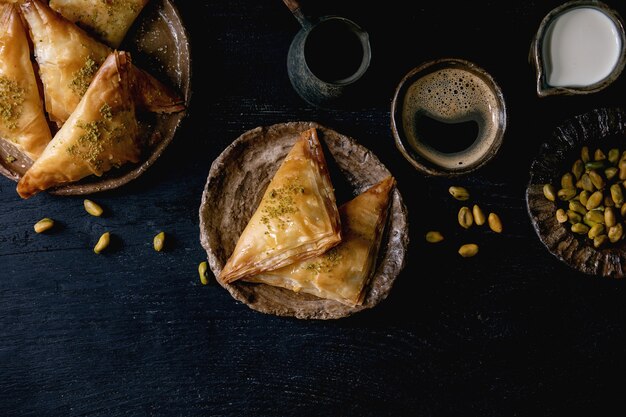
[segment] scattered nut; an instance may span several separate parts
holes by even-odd
[[[155,236],[153,240],[153,244],[155,251],[159,252],[163,249],[165,241],[165,234],[164,232],[160,232]]]
[[[458,252],[461,256],[465,258],[474,256],[478,253],[479,249],[478,245],[472,243],[470,244],[465,244],[460,247],[458,251]]]
[[[577,180],[579,180],[584,172],[585,168],[585,166],[582,160],[578,159],[574,163],[572,167],[572,172]]]
[[[91,200],[85,198],[84,203],[84,207],[87,212],[93,216],[94,216],[98,217],[102,215],[103,211],[102,207],[98,204]]]
[[[473,222],[473,216],[471,211],[470,210],[467,206],[464,206],[459,210],[458,215],[458,221],[461,226],[466,229],[467,229],[472,226]]]
[[[110,233],[108,232],[104,232],[106,233],[102,234],[98,241],[93,250],[97,254],[99,254],[109,246],[110,240]]]
[[[475,204],[472,209],[473,218],[476,225],[481,226],[486,223],[486,217],[484,213],[481,208],[477,205]]]
[[[590,229],[590,227],[583,223],[576,223],[571,226],[571,231],[575,233],[583,235],[588,233]]]
[[[575,197],[576,195],[576,189],[566,188],[567,189],[562,189],[558,190],[557,195],[560,200],[564,201],[568,201]]]
[[[608,233],[608,237],[611,243],[615,243],[620,240],[624,237],[622,223],[618,223],[614,226],[609,228]]]
[[[460,201],[464,201],[468,200],[470,196],[468,191],[466,188],[458,186],[452,186],[450,187],[449,188],[449,193],[456,199]]]
[[[606,227],[611,227],[616,225],[617,224],[617,220],[614,208],[610,207],[606,207],[604,213],[604,223]]]
[[[543,192],[545,197],[550,201],[556,201],[556,196],[557,192],[554,186],[550,184],[545,184],[543,188]]]
[[[594,238],[593,243],[595,248],[598,248],[604,245],[609,239],[607,235],[599,235]]]
[[[52,219],[48,218],[43,218],[34,225],[34,231],[37,233],[42,233],[50,229],[54,226],[54,222]]]
[[[590,161],[590,156],[589,149],[587,146],[583,146],[581,150],[581,158],[584,163],[586,163]]]
[[[561,208],[556,211],[556,218],[559,223],[565,223],[569,219],[564,209]]]
[[[430,231],[426,233],[426,241],[430,243],[436,243],[440,242],[445,239],[444,238],[442,234],[438,231]]]
[[[206,261],[202,261],[199,265],[198,267],[198,271],[200,278],[200,280],[203,285],[207,285],[208,283],[207,271],[208,265]]]
[[[491,230],[497,233],[501,233],[503,229],[502,223],[500,217],[496,214],[492,212],[492,213],[489,214],[488,219],[488,223]]]

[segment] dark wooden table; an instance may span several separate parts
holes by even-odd
[[[578,412],[595,412],[624,404],[626,383],[626,292],[623,282],[581,275],[554,258],[539,241],[528,219],[524,196],[531,160],[557,123],[597,107],[626,105],[626,76],[604,91],[586,96],[537,98],[533,70],[528,61],[529,44],[544,14],[561,3],[554,0],[402,2],[308,1],[304,3],[312,15],[337,14],[353,19],[370,32],[373,54],[365,98],[347,109],[331,111],[312,108],[293,92],[286,70],[286,51],[299,26],[282,1],[178,1],[177,5],[188,28],[194,65],[190,113],[168,150],[141,178],[119,189],[91,196],[105,207],[108,215],[98,219],[85,214],[81,197],[56,197],[44,193],[24,202],[16,195],[14,182],[0,177],[0,416],[24,416],[552,416]],[[407,264],[388,298],[373,309],[336,321],[300,321],[261,314],[234,300],[213,278],[207,287],[200,284],[196,265],[207,257],[199,242],[198,207],[210,164],[230,142],[249,128],[294,120],[314,120],[355,138],[378,155],[395,175],[409,211],[411,239]],[[390,131],[390,105],[395,85],[409,69],[429,59],[455,57],[471,60],[490,72],[504,91],[509,117],[504,143],[496,159],[477,172],[456,179],[424,178],[397,153]],[[448,196],[449,185],[464,185],[485,209],[499,212],[505,229],[501,236],[478,228],[463,232],[455,221],[459,203]],[[91,251],[96,239],[106,228],[117,236],[112,252],[98,256]],[[51,235],[36,235],[31,226],[44,215],[56,219],[61,226]],[[455,251],[466,238],[477,241],[482,247],[478,256],[463,260]],[[424,233],[432,227],[442,230],[448,239],[436,246],[425,244]],[[152,250],[152,237],[161,230],[171,238],[165,252]],[[612,0],[611,5],[626,17],[626,3]]]

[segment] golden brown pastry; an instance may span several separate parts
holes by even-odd
[[[282,268],[243,278],[246,281],[271,285],[289,289],[298,292],[311,294],[321,298],[330,299],[351,306],[362,305],[366,292],[365,290],[374,270],[391,199],[391,191],[395,184],[394,178],[389,176],[368,190],[341,206],[339,210],[342,227],[342,242],[320,256],[289,265]]]
[[[41,0],[27,0],[20,5],[22,13],[28,25],[44,90],[45,106],[50,119],[60,125],[67,120],[85,92],[98,69],[110,52],[110,48],[94,39],[84,31],[62,17]]]
[[[49,4],[52,9],[58,12],[66,18],[82,27],[111,47],[116,48],[121,44],[126,34],[139,14],[148,2],[148,0],[50,0]]]
[[[153,76],[147,72],[133,65],[133,78],[132,93],[138,109],[156,113],[174,113],[179,112],[185,109],[184,101],[176,92],[158,80]]]
[[[317,130],[313,128],[302,133],[282,163],[267,187],[260,203],[238,240],[234,250],[220,274],[219,279],[226,283],[287,265],[325,252],[341,240],[340,222],[333,189],[322,149],[317,136]]]
[[[52,9],[43,0],[25,0],[21,6],[22,14],[28,24],[41,79],[43,84],[46,109],[51,120],[60,126],[67,120],[87,89],[96,72],[106,57],[111,53],[112,49],[92,37],[82,29]],[[165,113],[179,112],[185,108],[183,99],[171,89],[146,72],[133,65],[132,95],[139,109],[144,109],[152,112]]]
[[[0,138],[12,143],[32,160],[37,159],[51,139],[51,134],[44,110],[31,60],[27,34],[16,7],[12,4],[0,3]]]
[[[18,183],[17,192],[23,198],[27,198],[40,191],[63,184],[77,181],[90,175],[100,176],[111,168],[118,167],[128,162],[139,162],[140,148],[137,140],[139,131],[134,102],[131,98],[132,65],[128,53],[116,51],[110,54],[98,71],[89,87],[71,116],[54,137],[38,160],[30,167]]]

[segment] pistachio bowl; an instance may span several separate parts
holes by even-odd
[[[626,274],[626,239],[620,239],[613,243],[608,241],[597,249],[585,230],[578,234],[572,230],[573,224],[568,221],[561,223],[557,220],[556,212],[558,208],[566,207],[566,201],[562,201],[557,197],[553,202],[544,195],[543,186],[550,183],[559,190],[563,174],[574,171],[574,162],[581,157],[581,150],[586,145],[591,152],[591,158],[593,162],[595,150],[600,148],[606,154],[608,150],[618,148],[620,156],[626,149],[626,108],[598,108],[567,120],[555,128],[550,138],[542,144],[538,154],[531,164],[530,177],[525,194],[527,209],[532,225],[540,240],[552,255],[572,268],[591,276],[617,278],[624,278]],[[611,162],[607,158],[601,165],[617,167],[618,163]],[[616,209],[619,224],[625,225],[619,210]],[[608,184],[602,193],[608,197]]]
[[[536,75],[536,92],[539,97],[558,95],[575,95],[595,93],[611,85],[620,75],[626,63],[626,38],[623,19],[616,11],[600,1],[592,0],[571,0],[553,9],[543,18],[531,44],[529,55],[529,61],[534,68]]]

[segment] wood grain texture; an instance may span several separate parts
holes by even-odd
[[[172,143],[149,170],[126,186],[91,196],[105,208],[107,215],[98,219],[85,214],[80,197],[41,194],[23,202],[16,194],[14,181],[0,177],[0,416],[463,416],[511,416],[599,415],[610,408],[623,409],[626,365],[626,292],[623,280],[594,279],[572,270],[549,253],[536,236],[524,206],[531,161],[556,124],[596,107],[624,105],[625,77],[606,90],[583,97],[536,97],[533,72],[527,60],[529,44],[542,17],[560,2],[532,0],[418,3],[378,3],[320,0],[302,2],[311,15],[338,14],[356,21],[371,34],[372,61],[363,98],[344,112],[312,109],[292,90],[286,70],[286,50],[300,26],[282,2],[198,0],[176,2],[189,30],[194,67],[190,111]],[[198,209],[211,162],[240,134],[255,127],[296,120],[312,120],[357,139],[380,158],[395,176],[408,209],[411,234],[407,264],[386,300],[374,308],[333,322],[309,322],[260,314],[237,302],[212,279],[207,287],[200,284],[196,266],[207,256],[199,242]],[[411,67],[444,54],[469,59],[489,71],[502,88],[510,118],[499,155],[478,171],[455,180],[422,177],[397,152],[390,132],[390,105],[395,85]],[[449,185],[465,185],[485,212],[497,211],[505,226],[500,235],[483,228],[460,229],[455,219],[461,204],[447,193]],[[90,250],[104,229],[116,236],[111,251],[98,256]],[[36,235],[31,226],[42,217],[51,217],[60,224],[51,234]],[[456,252],[461,243],[478,242],[480,254],[464,260]],[[152,237],[163,229],[171,238],[163,253],[152,250]],[[440,229],[446,240],[434,246],[421,239],[430,229]],[[626,17],[626,4],[613,2],[618,11]],[[390,45],[403,44],[402,54]]]

